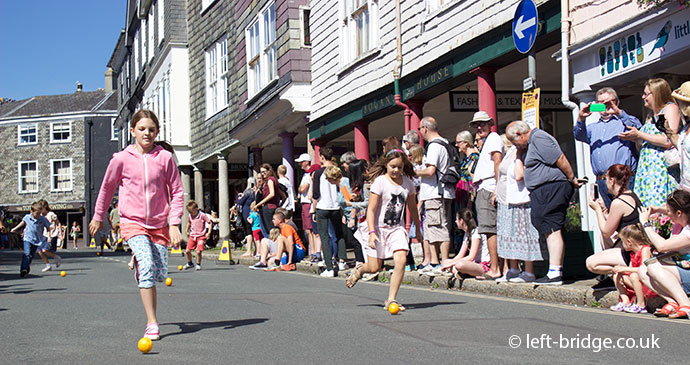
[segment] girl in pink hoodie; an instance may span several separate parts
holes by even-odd
[[[159,122],[155,114],[148,110],[141,110],[133,115],[130,126],[130,133],[135,139],[135,143],[114,155],[109,164],[96,202],[94,216],[89,225],[89,230],[92,236],[101,229],[109,205],[115,190],[119,186],[119,206],[121,235],[133,251],[137,267],[136,274],[142,300],[148,321],[144,337],[154,340],[159,340],[159,329],[156,314],[156,292],[155,281],[162,282],[166,280],[168,261],[168,246],[170,242],[181,242],[179,226],[183,212],[184,198],[180,175],[172,153],[172,148],[165,142],[154,142],[160,130]]]

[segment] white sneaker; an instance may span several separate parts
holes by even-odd
[[[40,271],[44,272],[51,271],[52,269],[51,265],[49,264],[48,264],[44,267],[45,268]]]
[[[536,278],[534,274],[528,272],[522,271],[517,277],[509,279],[509,282],[514,283],[529,283],[533,282]]]
[[[198,265],[195,266],[195,270],[198,271],[202,270],[201,269],[201,265],[196,264]]]
[[[317,263],[317,267],[324,267],[326,266],[324,261],[322,260]]]
[[[348,269],[348,266],[346,262],[341,261],[341,262],[338,263],[338,267],[340,271],[344,271]]]
[[[55,258],[56,260],[56,268],[59,268],[61,265],[61,257],[58,255],[57,254]]]
[[[194,268],[194,265],[189,263],[188,263],[184,265],[183,269],[186,269],[184,270]]]
[[[418,270],[416,271],[421,275],[428,274],[432,272],[433,272],[433,266],[432,266],[429,264]]]
[[[320,276],[325,277],[334,277],[334,271],[332,270],[324,270],[320,275]]]

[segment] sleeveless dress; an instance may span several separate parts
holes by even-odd
[[[634,191],[642,203],[645,207],[665,205],[667,196],[678,186],[678,177],[672,175],[666,166],[663,158],[665,149],[662,147],[656,146],[646,141],[643,141],[640,151],[634,186]],[[654,123],[648,121],[639,131],[654,135],[666,135],[657,129]]]

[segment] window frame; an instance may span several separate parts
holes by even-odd
[[[157,29],[158,33],[157,40],[159,45],[163,43],[164,39],[165,21],[165,0],[158,0],[157,13],[157,19],[158,25]]]
[[[19,124],[17,127],[17,146],[24,146],[37,145],[38,143],[39,138],[38,127],[38,123],[22,123],[24,124]],[[22,134],[22,129],[27,128],[25,129],[30,129],[31,127],[29,126],[33,126],[34,130],[35,141],[33,142],[27,142],[23,143],[21,140]]]
[[[301,46],[307,48],[312,48],[311,38],[311,34],[309,24],[305,24],[305,18],[304,13],[310,13],[306,20],[311,20],[311,6],[299,6],[299,14],[300,34],[300,38]],[[306,38],[306,33],[309,33],[309,42],[307,45]]]
[[[265,5],[253,19],[245,30],[245,43],[246,61],[248,102],[255,96],[259,94],[271,84],[278,79],[278,75],[276,13],[276,5],[274,1]],[[256,37],[252,39],[253,28],[257,29],[255,33]],[[266,26],[267,15],[268,19],[269,27]],[[272,19],[270,16],[272,9]],[[269,39],[272,34],[273,39]]]
[[[66,192],[73,191],[74,184],[73,181],[73,165],[72,158],[65,158],[61,159],[49,159],[50,167],[50,192]],[[65,161],[69,162],[69,188],[58,189],[55,185],[55,177],[58,176],[55,170],[55,163],[58,162],[65,162]]]
[[[202,0],[201,3],[201,9],[200,13],[204,13],[210,6],[214,4],[217,0]]]
[[[50,123],[50,144],[56,144],[71,143],[72,141],[72,122],[71,120],[69,121],[55,121]],[[68,124],[68,136],[66,139],[62,140],[56,140],[54,137],[55,129],[55,125],[57,125],[58,124]]]
[[[111,141],[118,141],[119,139],[119,131],[116,125],[115,126],[117,118],[111,118]]]
[[[17,161],[17,191],[18,194],[30,194],[39,192],[39,180],[40,175],[39,171],[38,160],[28,160],[24,161]],[[35,174],[36,179],[35,186],[35,190],[22,190],[22,179],[27,178],[22,176],[22,164],[35,164],[35,169],[36,173]]]
[[[230,70],[228,50],[228,36],[224,35],[205,50],[204,55],[205,79],[205,98],[206,120],[229,106],[229,98],[228,94],[229,82],[229,70]]]
[[[363,59],[380,50],[378,8],[378,0],[339,0],[339,15],[340,61],[341,69],[347,69]],[[367,45],[366,49],[360,49],[360,42],[358,22],[359,16],[365,12],[368,12],[367,33],[366,37]],[[352,8],[354,2],[362,2],[356,9]]]

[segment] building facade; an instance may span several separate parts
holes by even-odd
[[[104,91],[82,92],[80,88],[75,94],[40,96],[0,105],[0,136],[5,143],[0,148],[2,159],[0,170],[2,195],[0,207],[10,213],[20,216],[29,212],[31,203],[40,199],[47,200],[63,224],[71,225],[76,220],[84,229],[91,218],[96,197],[110,157],[116,150],[120,131],[114,126],[117,104],[117,93]]]

